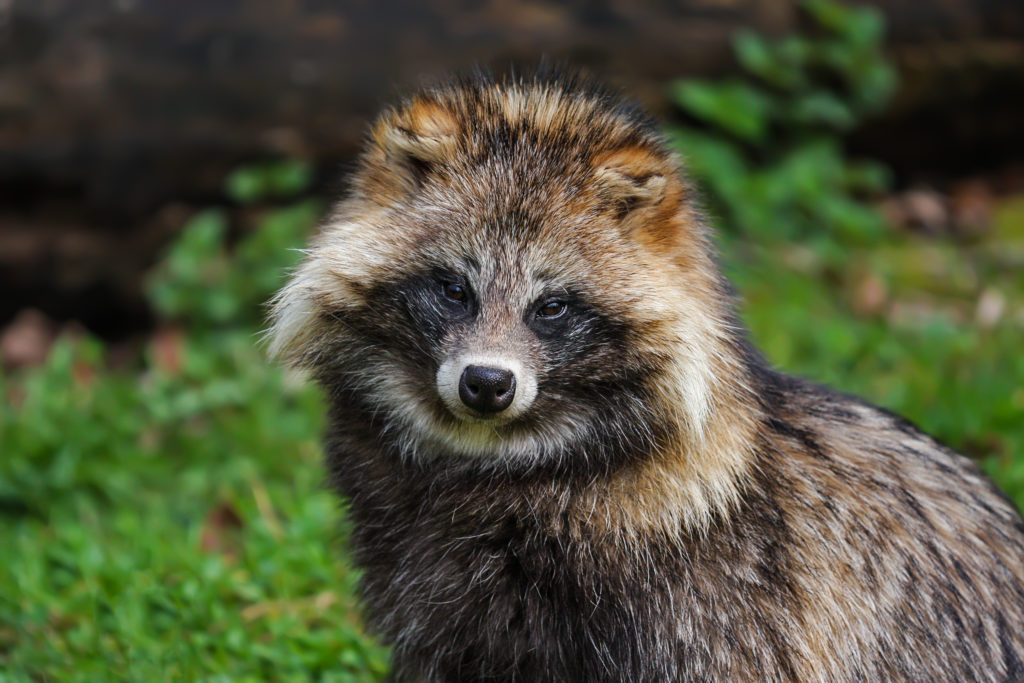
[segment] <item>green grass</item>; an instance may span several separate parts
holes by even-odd
[[[219,345],[198,350],[182,339],[181,368],[148,367],[142,375],[106,374],[98,361],[95,343],[63,344],[53,351],[47,366],[4,387],[16,406],[3,415],[1,477],[4,513],[0,518],[5,560],[0,566],[0,658],[11,680],[29,680],[29,673],[55,680],[291,680],[368,681],[385,670],[386,654],[363,635],[352,602],[354,577],[335,541],[340,533],[337,501],[321,487],[318,440],[321,409],[319,395],[268,366],[249,334],[223,332],[216,339]]]
[[[1020,353],[1024,330],[1024,274],[1018,264],[1024,261],[1024,240],[1012,240],[1001,231],[982,244],[968,246],[907,238],[849,250],[837,259],[787,245],[744,245],[742,249],[731,248],[734,258],[729,269],[745,301],[744,316],[757,343],[772,362],[783,369],[858,395],[907,417],[940,440],[976,458],[1001,487],[1024,508],[1024,354]],[[996,321],[979,321],[979,302],[985,297],[1002,299],[1003,314]],[[881,284],[884,301],[867,312],[861,299],[866,280]],[[1024,212],[1004,217],[1024,226]]]
[[[353,593],[356,576],[344,557],[341,506],[323,487],[319,444],[323,407],[318,391],[267,362],[257,341],[262,302],[277,286],[321,207],[313,203],[266,211],[255,230],[233,248],[226,247],[226,221],[218,211],[198,215],[154,274],[149,293],[164,322],[131,367],[112,372],[102,345],[91,339],[62,339],[43,367],[0,378],[0,542],[0,681],[363,681],[378,680],[386,673],[387,652],[364,633]],[[726,237],[723,242],[727,265],[746,302],[745,315],[756,340],[778,366],[864,396],[906,415],[948,443],[977,457],[1018,504],[1024,503],[1024,354],[1020,354],[1024,311],[1024,200],[1002,203],[996,231],[972,245],[892,236],[850,246],[831,241],[792,244],[770,239]],[[979,325],[978,300],[986,293],[1003,299],[1004,315]],[[865,281],[885,295],[864,298]]]
[[[0,534],[4,544],[0,573],[0,681],[56,680],[65,681],[373,681],[386,673],[387,653],[364,634],[353,597],[356,577],[340,546],[344,533],[338,501],[323,488],[319,445],[323,408],[318,391],[269,363],[257,342],[256,323],[262,315],[261,304],[277,286],[319,209],[302,204],[266,213],[255,232],[229,253],[224,244],[226,221],[217,211],[197,215],[157,271],[150,288],[154,306],[166,319],[130,370],[108,371],[102,346],[92,339],[62,340],[43,367],[2,380],[3,412],[0,416]]]

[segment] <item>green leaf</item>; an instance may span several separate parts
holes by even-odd
[[[669,135],[674,145],[682,154],[687,171],[693,175],[715,195],[728,203],[741,202],[749,170],[740,150],[736,144],[721,137],[683,128],[669,129]]]
[[[792,48],[788,51],[770,43],[754,32],[747,30],[739,30],[733,38],[733,49],[740,64],[750,72],[774,87],[785,89],[792,89],[802,85],[805,81],[802,62],[794,53]]]
[[[846,34],[849,25],[856,13],[854,9],[833,0],[803,0],[800,4],[803,10],[808,14],[822,27],[834,33],[842,35]]]
[[[312,168],[307,162],[300,160],[285,160],[272,165],[268,169],[268,186],[273,195],[277,197],[286,197],[298,195],[309,188],[312,178]]]
[[[161,263],[157,265],[147,283],[147,290],[152,304],[156,311],[166,317],[171,318],[203,312],[207,292],[215,288],[222,281],[226,268],[224,242],[227,226],[227,219],[224,213],[218,210],[207,210],[197,214],[186,224],[178,241],[169,248]]]
[[[279,199],[295,196],[308,189],[312,178],[312,169],[307,162],[299,160],[282,160],[273,162],[247,165],[234,170],[225,181],[225,191],[230,198],[239,203],[251,203],[266,199]]]
[[[267,191],[265,179],[259,167],[253,166],[247,166],[234,170],[225,181],[225,192],[230,198],[239,203],[252,203],[262,198]]]
[[[827,195],[833,188],[838,187],[842,175],[843,167],[841,155],[837,146],[832,140],[825,138],[816,138],[804,142],[787,151],[776,167],[776,171],[792,189],[794,197],[798,197],[807,202],[812,203]]]
[[[859,6],[851,10],[842,29],[845,36],[853,45],[863,48],[872,48],[881,42],[884,34],[884,18],[877,8],[865,6]]]
[[[881,110],[889,101],[898,83],[897,71],[885,61],[868,60],[863,64],[857,64],[850,75],[849,80],[854,102],[864,113],[873,113]]]
[[[892,182],[892,175],[888,168],[877,162],[860,162],[847,165],[844,172],[844,186],[849,190],[855,192],[881,193],[889,188]]]
[[[814,91],[796,97],[787,111],[788,118],[800,125],[821,126],[833,128],[839,131],[848,131],[856,125],[856,117],[851,108],[838,97],[826,91]]]
[[[822,197],[816,207],[826,224],[840,236],[854,242],[869,243],[878,239],[885,232],[885,225],[884,220],[878,211],[872,207],[842,195],[827,195]]]
[[[685,110],[697,117],[719,127],[725,131],[745,140],[761,142],[766,134],[772,112],[772,102],[770,97],[760,90],[748,84],[738,81],[730,81],[719,84],[697,81],[682,81],[675,84],[672,89],[674,100]]]

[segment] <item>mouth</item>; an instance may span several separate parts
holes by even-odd
[[[591,416],[577,410],[567,411],[548,405],[539,410],[535,406],[517,415],[478,415],[465,408],[452,409],[432,391],[424,392],[421,384],[417,393],[407,395],[410,400],[402,402],[402,407],[391,414],[400,419],[395,425],[395,442],[407,456],[433,458],[437,456],[450,456],[503,467],[512,463],[529,464],[561,452],[586,432]]]
[[[455,424],[468,424],[496,428],[514,422],[522,416],[503,413],[486,413],[461,405],[453,405],[449,402],[440,400],[440,408],[451,420]]]
[[[438,401],[432,405],[422,419],[416,420],[416,430],[424,441],[439,446],[445,451],[478,458],[507,455],[520,449],[524,440],[531,441],[530,431],[520,418],[500,416],[475,415],[469,410],[453,411],[445,404]]]

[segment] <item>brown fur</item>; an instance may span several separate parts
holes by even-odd
[[[333,483],[349,505],[369,622],[394,648],[395,677],[404,681],[882,681],[1024,680],[1024,522],[971,463],[886,411],[770,370],[747,342],[689,186],[652,124],[629,105],[573,78],[541,78],[499,84],[484,77],[429,91],[379,118],[349,194],[329,218],[304,263],[275,302],[274,351],[312,373],[327,389],[331,407],[328,461]],[[440,398],[446,362],[483,353],[503,353],[535,394],[510,420],[460,417]],[[569,303],[566,318],[549,323],[531,313],[553,295]],[[457,309],[439,295],[443,282],[462,281],[473,299]]]

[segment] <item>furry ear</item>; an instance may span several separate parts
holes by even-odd
[[[443,161],[453,153],[457,142],[458,125],[453,115],[439,103],[421,95],[403,109],[383,119],[374,130],[373,137],[383,154],[382,164],[389,170],[403,178],[413,187],[417,186],[433,165]]]
[[[670,171],[665,160],[662,156],[642,147],[625,147],[598,156],[594,161],[595,174],[609,200],[615,204],[622,218],[637,209],[653,207],[658,205],[665,199],[667,182],[666,176]]]

